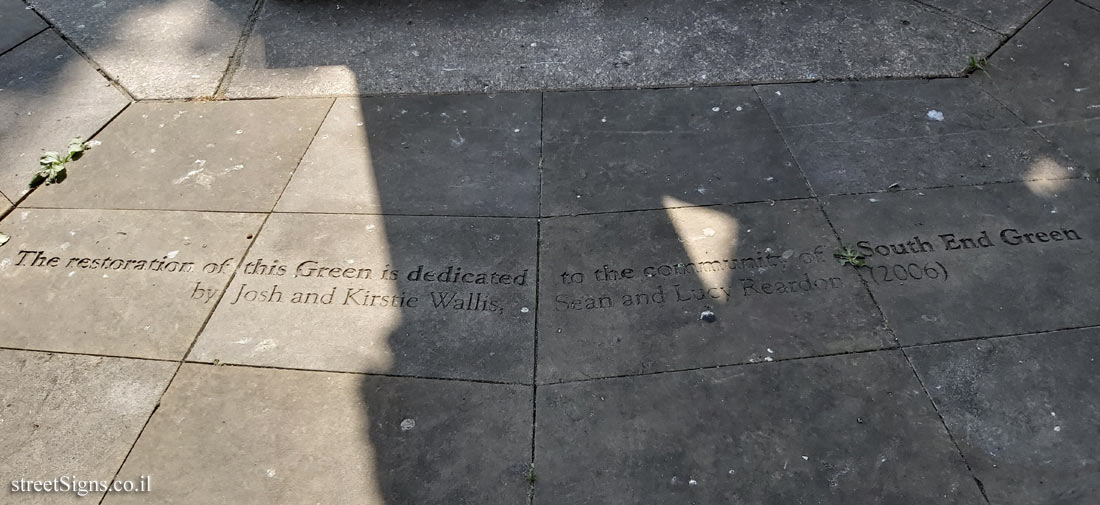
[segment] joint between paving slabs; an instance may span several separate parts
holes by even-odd
[[[1047,0],[1041,7],[1036,10],[1023,22],[1018,26],[1009,34],[1003,38],[1000,44],[987,54],[985,56],[987,60],[993,57],[997,52],[1011,41],[1022,30],[1036,18],[1041,13],[1049,7],[1055,0]]]
[[[535,278],[533,337],[533,347],[531,401],[531,428],[530,459],[527,477],[529,486],[527,500],[528,505],[533,505],[535,492],[536,477],[535,470],[537,419],[538,362],[539,311],[541,254],[541,217],[536,219]],[[538,196],[537,215],[542,216],[545,132],[545,92],[540,92],[539,123],[538,189]]]
[[[0,57],[4,56],[20,47],[44,32],[51,29],[47,23],[47,26],[23,40],[17,43],[11,47],[4,51],[0,52]]]
[[[960,13],[955,13],[927,3],[921,0],[910,0],[915,4],[932,13],[951,20],[960,20],[966,24],[969,24],[996,34],[1000,36],[1000,38],[1004,39],[1012,35],[1002,32],[994,28],[988,26],[978,21],[971,19]]]
[[[906,349],[902,348],[901,351],[909,367],[925,394],[941,422],[941,424],[962,461],[966,467],[986,504],[990,504],[984,485],[977,476],[962,450],[954,435],[949,428],[943,415],[920,375],[917,371]]]
[[[94,59],[81,48],[43,14],[25,0],[23,0],[24,5],[27,7],[44,21],[48,27],[45,31],[51,29],[58,36],[75,52],[89,64],[104,78],[108,81],[110,85],[122,93],[130,102],[137,101],[136,97],[113,76],[109,73]],[[34,36],[40,35],[40,32]]]
[[[256,0],[243,28],[240,36],[233,52],[227,62],[226,68],[213,93],[212,97],[216,99],[224,99],[233,77],[240,66],[241,60],[248,41],[263,8],[264,0]]]

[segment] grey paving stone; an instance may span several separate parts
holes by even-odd
[[[26,200],[26,206],[58,208],[108,208],[266,212],[273,208],[332,103],[331,99],[173,103],[147,102],[132,105],[96,138],[103,143],[74,164],[65,183],[41,187]]]
[[[338,98],[278,205],[277,211],[535,216],[538,210],[541,99],[538,94],[502,94],[473,96],[431,96],[380,98]]]
[[[115,89],[60,38],[48,30],[0,57],[0,117],[5,118],[0,123],[0,191],[12,199],[17,199],[27,192],[31,177],[38,167],[38,159],[42,151],[59,151],[64,149],[73,137],[92,135],[128,104],[127,98]]]
[[[940,412],[976,475],[983,483],[991,503],[1010,505],[1049,503],[1084,505],[1094,503],[1100,494],[1100,482],[1095,478],[1100,471],[1100,439],[1096,435],[1096,420],[1100,415],[1096,391],[1100,390],[1100,377],[1095,372],[1100,360],[1100,331],[1090,329],[915,348],[910,351],[914,364],[935,401]]]
[[[1096,9],[1100,10],[1100,1],[1096,0],[1079,0],[1083,3]]]
[[[895,184],[904,189],[1035,179],[1077,177],[1082,171],[998,102],[964,79],[939,79],[781,85],[757,88],[810,182],[818,194],[832,194],[883,191]]]
[[[808,200],[796,201],[614,214],[545,219],[541,229],[538,376],[540,382],[590,378],[750,362],[880,348],[892,345],[882,326],[882,320],[856,273],[840,266],[833,256],[837,240],[815,202]]]
[[[987,54],[999,44],[1000,36],[907,2],[856,4],[839,0],[773,3],[659,1],[594,3],[583,1],[488,3],[466,0],[438,10],[431,5],[396,1],[312,4],[281,0],[267,3],[244,52],[242,66],[230,83],[230,95],[260,97],[300,95],[398,92],[402,93],[627,87],[836,78],[957,74],[965,64],[965,54]]]
[[[105,504],[229,503],[238,504],[307,503],[352,503],[370,505],[417,503],[521,504],[529,492],[526,474],[531,455],[531,395],[529,387],[233,367],[184,365],[119,475],[153,474],[154,492],[146,494],[108,494]]]
[[[0,194],[0,214],[2,214],[11,208],[13,204],[7,199],[4,195]]]
[[[533,368],[536,224],[533,220],[295,214],[273,214],[267,223],[190,355],[191,360],[298,368],[516,382],[531,382]],[[439,272],[460,281],[438,282]]]
[[[170,2],[151,0],[114,0],[90,5],[82,0],[29,0],[34,7],[132,94],[140,99],[197,97],[213,95],[241,36],[254,2],[240,0],[177,0]]]
[[[1007,35],[1011,34],[1047,4],[1047,0],[975,0],[968,2],[958,2],[947,0],[922,0],[922,3],[928,4]]]
[[[243,214],[29,209],[17,209],[0,222],[0,228],[12,238],[0,251],[0,292],[4,292],[4,303],[0,305],[0,346],[17,348],[181,360],[217,300],[204,296],[207,290],[223,289],[264,216]]]
[[[31,10],[20,0],[0,0],[0,53],[5,52],[28,39],[47,27],[46,23]]]
[[[536,504],[733,503],[893,504],[898,505],[983,503],[980,493],[927,397],[900,353],[889,352],[843,356],[722,369],[581,382],[538,388],[535,446]]]
[[[545,95],[543,202],[543,215],[555,215],[751,201],[808,196],[809,192],[783,141],[754,91],[747,87],[554,93]]]
[[[1096,125],[1080,121],[1100,118],[1100,87],[1096,83],[1096,76],[1100,74],[1100,62],[1092,48],[1100,46],[1100,31],[1095,29],[1100,22],[1100,12],[1071,0],[1055,0],[990,59],[987,72],[976,73],[977,81],[1027,121],[1058,144],[1079,163],[1092,170],[1100,169],[1097,159]]]
[[[1093,302],[1094,276],[1082,274],[1100,269],[1100,259],[1093,252],[1100,230],[1095,214],[1100,185],[1079,179],[1061,180],[828,198],[826,210],[844,243],[864,253],[869,267],[859,269],[902,344],[926,343],[965,338],[1004,335],[1100,324],[1100,308]]]
[[[176,369],[176,363],[166,362],[0,350],[0,472],[4,477],[6,502],[24,504],[85,503],[98,501],[105,489],[94,490],[89,484],[73,484],[73,479],[81,481],[111,481],[126,456]],[[58,485],[68,492],[12,492],[11,482],[17,482],[20,489],[31,484],[18,483],[21,479],[51,481],[50,486]],[[70,483],[52,483],[63,477]]]

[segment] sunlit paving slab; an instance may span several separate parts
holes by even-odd
[[[0,139],[0,191],[14,201],[26,194],[42,151],[63,151],[73,137],[89,137],[127,105],[128,99],[114,88],[56,34],[46,31],[0,57]]]
[[[96,503],[106,491],[98,482],[112,481],[176,369],[176,363],[6,350],[0,350],[0,473],[5,481],[4,502],[22,504]],[[58,486],[59,492],[34,492],[34,481],[50,481],[50,486]]]
[[[408,2],[306,3],[281,0],[266,2],[229,87],[230,97],[253,97],[389,93],[443,93],[503,90],[622,88],[777,81],[958,74],[965,64],[965,54],[984,54],[996,48],[1002,37],[997,33],[911,2],[858,4],[836,0],[809,2],[699,2],[645,0],[626,4],[579,1],[492,3],[464,2],[449,10]]]
[[[1100,170],[1100,99],[1100,87],[1095,76],[1100,75],[1100,61],[1094,49],[1100,45],[1100,11],[1070,0],[1056,0],[990,59],[987,70],[975,75],[982,86],[1008,105],[1033,127],[1063,147],[1069,155],[1095,173]]]
[[[983,503],[980,492],[924,391],[900,352],[879,352],[696,371],[590,381],[538,387],[535,442],[536,504],[733,503],[803,503],[826,504],[876,503],[902,505]]]
[[[30,0],[31,4],[62,32],[139,99],[210,96],[214,93],[237,44],[253,4],[245,1],[183,0],[116,0],[88,3],[81,0]]]
[[[1095,273],[1100,267],[1100,260],[1094,252],[1100,231],[1096,216],[1100,185],[1080,179],[1023,183],[828,198],[826,211],[846,245],[865,258],[866,266],[858,268],[902,344],[910,344],[1068,328],[1100,324],[1100,307],[1095,302]]]
[[[0,195],[0,214],[7,211],[12,207],[12,203],[3,195]]]
[[[809,196],[808,188],[775,127],[752,87],[551,93],[545,95],[543,215],[556,215],[671,207],[670,196],[682,205],[729,203]]]
[[[21,43],[47,27],[46,23],[20,0],[0,0],[0,54]]]
[[[288,99],[284,100],[224,102],[142,102],[130,107],[96,138],[101,144],[73,165],[64,184],[46,186],[29,197],[25,205],[35,207],[149,209],[248,211],[271,211],[331,105],[332,99]]]
[[[651,372],[883,348],[893,344],[876,309],[854,269],[842,267],[833,256],[837,240],[814,200],[792,201],[545,219],[541,230],[538,371],[540,382]]]
[[[416,503],[521,504],[526,501],[531,450],[530,387],[402,378],[366,377],[357,375],[184,364],[119,475],[153,474],[153,492],[142,494],[107,494],[105,504],[229,503],[265,505],[275,503],[351,503],[369,505]]]
[[[263,220],[263,215],[219,213],[108,211],[90,210],[17,209],[0,222],[0,229],[12,239],[0,249],[0,291],[5,301],[0,306],[0,346],[18,348],[181,360],[217,301],[206,293],[223,289]]]
[[[224,297],[216,286],[221,301],[191,353],[191,360],[285,367],[530,383],[532,377],[535,315],[536,222],[529,219],[359,216],[275,213],[268,220]]]
[[[1076,177],[1084,172],[1001,104],[965,79],[941,79],[828,83],[815,83],[758,87],[761,97],[771,112],[803,171],[818,194],[837,194],[975,184],[996,182]]]
[[[918,348],[911,351],[913,362],[977,478],[981,480],[991,503],[1010,505],[1049,503],[1082,505],[1095,503],[1100,491],[1100,440],[1096,433],[1096,419],[1100,418],[1100,401],[1095,393],[1100,389],[1100,377],[1096,372],[1100,359],[1100,333],[1095,328],[1027,336],[992,339]]]
[[[338,99],[278,204],[276,211],[388,214],[423,214],[535,216],[538,212],[541,99],[538,93],[512,94]]]

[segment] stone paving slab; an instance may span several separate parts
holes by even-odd
[[[534,341],[536,224],[533,220],[295,214],[272,214],[190,355],[191,360],[281,367],[517,382],[530,382]]]
[[[948,0],[921,0],[921,2],[949,12],[986,27],[991,28],[1005,35],[1010,35],[1047,4],[1047,0],[974,0],[967,2],[956,2]]]
[[[114,0],[89,4],[83,0],[29,0],[30,4],[138,99],[155,99],[196,97],[213,95],[224,73],[253,6],[253,2],[232,0],[175,0],[168,2],[153,0]]]
[[[1096,132],[1100,127],[1093,122],[1100,119],[1100,86],[1096,82],[1096,76],[1100,74],[1100,62],[1092,48],[1100,46],[1100,31],[1095,29],[1100,22],[1100,12],[1071,0],[1056,0],[991,58],[987,71],[975,75],[984,88],[1004,102],[1026,121],[1058,144],[1075,160],[1094,172],[1100,169]]]
[[[1100,308],[1094,303],[1095,277],[1084,273],[1100,270],[1100,260],[1094,252],[1100,231],[1095,215],[1100,187],[1092,182],[1077,179],[1028,184],[1019,183],[829,198],[825,209],[844,242],[865,255],[868,267],[859,269],[902,344],[929,343],[956,339],[1015,334],[1100,324]]]
[[[65,149],[73,137],[81,136],[87,138],[98,130],[127,105],[128,99],[113,87],[52,31],[42,33],[0,57],[0,117],[5,118],[0,123],[0,191],[15,201],[28,191],[28,185],[35,171],[42,151],[59,151]]]
[[[4,303],[0,305],[0,347],[181,360],[217,300],[202,296],[207,287],[222,289],[263,220],[263,216],[245,214],[75,210],[17,209],[0,222],[0,228],[12,238],[0,251],[0,292],[4,292]]]
[[[0,54],[5,52],[23,42],[47,27],[47,24],[20,0],[0,0]]]
[[[1014,114],[966,79],[939,79],[801,84],[757,87],[763,100],[776,121],[800,166],[818,194],[833,194],[884,191],[890,188],[920,188],[1022,180],[1076,177],[1082,172],[1037,133],[1029,129]]]
[[[837,239],[814,201],[796,201],[558,218],[544,220],[541,233],[538,373],[540,382],[643,373],[873,349],[892,345],[880,316],[854,270],[842,268],[833,257]],[[712,323],[703,318],[707,311],[714,313]]]
[[[4,195],[0,194],[0,214],[2,214],[10,209],[13,205]]]
[[[916,367],[976,476],[981,480],[991,503],[1013,505],[1044,503],[1091,505],[1100,493],[1100,482],[1095,478],[1100,471],[1100,439],[1096,435],[1096,420],[1100,415],[1100,405],[1095,394],[1100,388],[1100,377],[1096,374],[1100,353],[1100,333],[1095,328],[1022,337],[1013,337],[917,348],[909,351]]]
[[[810,194],[782,139],[754,91],[749,87],[713,88],[551,93],[545,95],[543,198],[543,215],[554,215],[631,210],[802,197]]]
[[[925,394],[900,352],[851,355],[749,366],[572,383],[538,388],[535,464],[538,474],[534,504],[730,503],[800,503],[829,504],[876,503],[898,505],[982,503],[982,496]]]
[[[290,99],[265,101],[161,103],[141,102],[130,107],[96,138],[103,143],[76,163],[64,183],[44,187],[27,199],[26,205],[32,207],[149,209],[266,212],[273,208],[331,105],[332,99]]]
[[[110,481],[126,456],[176,369],[176,363],[166,362],[0,350],[0,474],[5,479],[4,501],[17,504],[96,503],[103,493],[84,485],[85,497],[78,496],[76,490],[67,493],[13,492],[9,484],[20,479],[51,481],[63,477],[88,481]]]
[[[338,98],[275,210],[298,212],[371,213],[536,216],[538,211],[541,100],[537,93],[484,95],[375,98]]]
[[[220,367],[184,364],[119,475],[156,475],[154,492],[146,494],[109,494],[104,504],[219,503],[250,504],[293,503],[353,503],[371,505],[402,503],[450,503],[523,504],[528,492],[526,473],[530,459],[531,395],[529,387],[233,367]]]
[[[229,94],[236,97],[294,96],[323,94],[422,93],[544,89],[580,89],[799,80],[959,74],[968,54],[987,54],[999,44],[1000,35],[909,2],[854,4],[840,0],[784,3],[656,1],[593,4],[585,1],[490,3],[463,1],[443,11],[426,4],[392,2],[305,4],[286,0],[267,2],[246,47],[241,66],[230,83]]]

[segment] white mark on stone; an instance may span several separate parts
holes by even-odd
[[[703,235],[706,237],[712,237],[716,235],[716,231],[712,228],[703,228]]]
[[[407,418],[400,422],[400,427],[402,431],[408,431],[414,429],[416,425],[415,419]]]
[[[268,469],[267,468],[266,473],[269,478],[274,478],[276,475],[276,470],[274,469]]]
[[[238,129],[238,130],[234,131],[236,132],[234,133],[238,135],[243,134],[243,130]]]
[[[169,259],[173,259],[178,255],[179,251],[178,250],[174,250],[167,253],[166,256]]]
[[[808,461],[809,457],[804,455],[802,456],[801,456],[803,460]]]
[[[739,112],[743,110],[743,107],[739,105],[735,107],[735,110]]]
[[[690,479],[688,483],[691,486],[697,486],[698,484],[698,482],[694,479]]]
[[[714,112],[719,112],[721,110],[720,107],[716,106],[714,108],[713,106],[711,110]]]
[[[530,309],[527,307],[523,307],[520,309],[521,313],[529,313]]]
[[[273,349],[277,346],[276,342],[272,339],[264,339],[255,346],[253,350],[253,354],[264,352]]]
[[[926,115],[929,119],[937,121],[944,121],[944,114],[937,110],[933,109],[928,111]]]
[[[1061,430],[1061,426],[1055,426],[1054,429],[1055,432],[1060,432]]]

